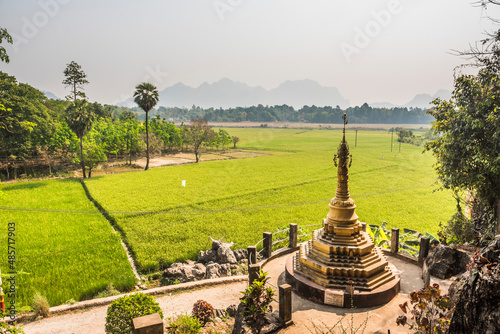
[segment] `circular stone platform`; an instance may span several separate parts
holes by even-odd
[[[294,292],[303,297],[317,303],[339,307],[349,308],[353,306],[359,308],[378,306],[389,302],[400,292],[400,279],[399,275],[395,275],[395,279],[371,291],[355,291],[352,295],[352,304],[351,301],[351,293],[346,290],[334,289],[326,288],[294,272],[293,264],[295,253],[287,258],[285,269],[285,278],[287,283],[291,285]],[[393,274],[396,268],[389,263]]]

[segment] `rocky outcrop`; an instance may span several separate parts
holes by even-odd
[[[428,256],[425,261],[429,274],[442,279],[446,279],[452,276],[457,275],[466,271],[466,267],[470,260],[470,255],[465,251],[452,246],[440,244],[431,248]]]
[[[211,249],[210,249],[206,251],[200,251],[198,255],[198,262],[204,263],[215,262],[217,261],[217,251],[215,251]]]
[[[492,334],[500,332],[500,234],[487,248],[483,254],[474,256],[471,268],[452,284],[449,289],[450,307],[452,314],[449,333],[460,334]]]
[[[232,272],[237,272],[241,269],[238,263],[246,263],[248,251],[244,249],[231,250],[229,246],[233,243],[227,244],[220,242],[222,241],[213,240],[211,249],[204,251],[200,251],[198,255],[198,264],[194,261],[189,260],[183,263],[174,263],[163,272],[163,277],[172,281],[185,282],[196,281],[198,280],[232,276]]]
[[[188,282],[193,281],[200,280],[204,278],[206,273],[206,269],[204,265],[200,263],[191,263],[187,262],[185,263],[175,263],[165,270],[163,275],[164,277],[174,281],[176,280],[180,282]]]

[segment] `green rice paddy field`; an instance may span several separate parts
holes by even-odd
[[[336,170],[332,160],[342,136],[341,130],[318,130],[234,128],[227,131],[241,138],[239,149],[267,150],[270,155],[253,158],[209,162],[152,169],[146,172],[111,175],[89,179],[86,183],[93,197],[109,212],[126,235],[140,270],[146,272],[158,270],[174,262],[189,258],[195,259],[198,251],[209,246],[209,236],[235,242],[241,247],[254,244],[262,238],[262,233],[293,223],[301,225],[319,224],[328,212],[328,202],[334,196],[336,185]],[[362,221],[373,225],[388,221],[388,227],[407,227],[423,232],[437,233],[439,221],[448,221],[454,210],[454,202],[449,192],[434,192],[436,178],[432,165],[434,160],[430,153],[422,154],[422,147],[403,145],[400,155],[396,144],[391,154],[390,135],[385,131],[358,131],[358,142],[355,148],[355,131],[348,131],[347,136],[353,158],[350,174],[351,194],[357,205],[357,213]],[[182,180],[186,180],[186,187],[181,186]]]
[[[17,272],[14,286],[17,291],[16,306],[30,305],[35,290],[46,296],[52,306],[62,304],[71,299],[78,300],[91,298],[111,283],[122,289],[132,289],[135,283],[135,278],[120,241],[119,234],[114,232],[109,223],[87,198],[79,180],[75,179],[15,183],[1,186],[2,193],[0,199],[1,207],[27,208],[39,211],[0,210],[1,228],[0,237],[1,245],[0,266],[2,274],[3,288],[8,305],[12,301],[9,297],[11,270],[7,255],[9,243],[15,252],[14,272]],[[15,224],[15,233],[9,237],[8,232],[9,222],[11,227]]]
[[[238,149],[264,151],[264,156],[242,159],[209,161],[193,164],[164,167],[142,171],[94,177],[85,181],[92,197],[107,211],[124,236],[141,273],[155,272],[176,261],[196,258],[198,251],[210,247],[209,236],[235,242],[238,248],[257,243],[264,233],[292,223],[301,225],[320,224],[328,212],[328,202],[334,196],[336,184],[336,169],[332,160],[342,137],[341,130],[313,130],[254,128],[229,128],[230,135],[240,137]],[[118,237],[104,217],[89,211],[98,212],[88,200],[78,180],[54,180],[0,186],[3,191],[2,206],[53,209],[87,212],[34,212],[2,210],[2,245],[6,243],[7,223],[14,220],[17,225],[17,269],[27,273],[17,276],[22,303],[36,290],[47,296],[52,305],[60,304],[71,298],[78,300],[88,297],[111,282],[122,289],[131,288],[134,279]],[[400,154],[396,142],[391,154],[391,136],[385,131],[358,131],[356,148],[353,130],[345,134],[353,157],[350,173],[350,189],[361,221],[377,225],[387,220],[389,227],[408,228],[437,235],[439,222],[446,222],[454,212],[454,201],[449,191],[437,191],[436,176],[432,167],[434,160],[430,153],[421,154],[423,148],[404,144]],[[8,270],[8,263],[1,263],[2,274]],[[319,227],[307,227],[306,232]],[[181,186],[182,180],[186,180],[186,187]]]

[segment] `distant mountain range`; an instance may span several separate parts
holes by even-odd
[[[368,104],[373,107],[387,108],[400,107],[408,107],[406,108],[415,107],[424,109],[432,107],[431,102],[437,98],[444,100],[449,100],[452,94],[450,91],[443,89],[439,89],[434,95],[426,94],[418,94],[409,102],[403,105],[395,105],[387,102],[383,102],[369,103]]]
[[[194,105],[206,108],[214,107],[215,108],[243,107],[261,104],[264,105],[279,105],[286,104],[294,107],[299,108],[305,105],[328,106],[339,106],[343,108],[349,107],[349,101],[342,96],[336,87],[325,87],[312,80],[306,80],[286,81],[274,89],[268,90],[260,86],[255,87],[251,87],[244,83],[236,82],[226,78],[220,80],[211,84],[205,82],[196,88],[191,87],[178,83],[159,92],[160,99],[158,105],[168,107],[190,107]],[[136,105],[131,98],[118,104],[119,105],[131,107]]]
[[[306,105],[310,106],[314,105],[319,107],[328,106],[338,106],[343,109],[351,106],[348,100],[341,95],[337,88],[321,86],[318,82],[308,79],[302,80],[286,81],[275,88],[268,90],[260,86],[253,87],[241,82],[237,82],[224,78],[211,84],[206,82],[195,88],[179,83],[166,88],[159,92],[159,101],[158,106],[171,107],[184,107],[189,108],[194,105],[204,108],[223,108],[256,106],[260,104],[265,105],[281,105],[286,104],[298,109]],[[434,95],[426,94],[418,94],[410,101],[403,105],[397,105],[387,102],[381,102],[367,103],[373,107],[385,108],[402,107],[416,107],[425,109],[431,107],[430,102],[438,97],[444,100],[450,99],[451,91],[440,89]],[[119,106],[136,107],[132,97],[118,104]],[[48,98],[58,99],[52,92],[43,91]]]

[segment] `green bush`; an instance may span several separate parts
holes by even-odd
[[[34,311],[36,316],[38,317],[40,316],[44,317],[44,318],[48,316],[50,311],[50,307],[49,302],[48,302],[46,297],[42,296],[39,292],[36,292],[33,297],[32,306],[33,311]]]
[[[154,299],[153,297],[140,293],[135,293],[120,298],[115,301],[108,307],[106,320],[105,331],[108,334],[130,334],[133,330],[133,318],[156,313],[158,313],[163,320],[163,315],[159,305]]]
[[[169,319],[168,333],[173,334],[194,334],[199,333],[203,325],[196,317],[187,315],[185,314],[181,314],[174,318]]]

